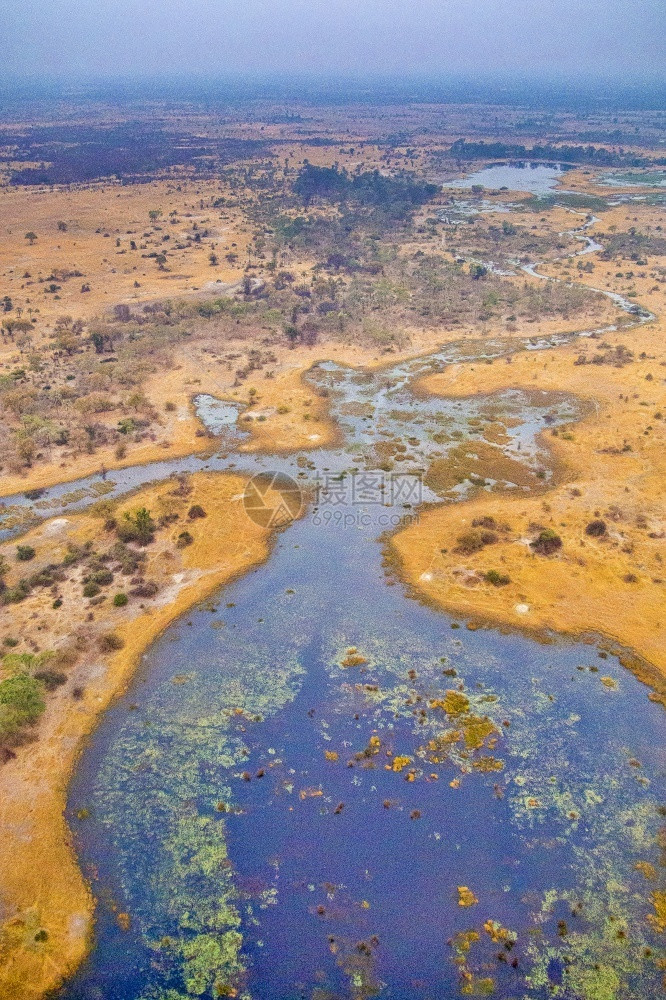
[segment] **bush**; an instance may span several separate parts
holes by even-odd
[[[121,649],[124,647],[124,642],[119,636],[114,633],[106,633],[99,638],[99,648],[104,652],[109,652]]]
[[[542,555],[551,555],[562,547],[562,541],[559,535],[552,529],[544,529],[539,534],[536,539],[530,543],[534,551]]]
[[[137,570],[140,564],[145,558],[145,554],[128,548],[123,542],[116,542],[111,551],[111,556],[121,564],[121,570],[124,575],[133,575]]]
[[[97,584],[91,581],[84,585],[83,590],[83,596],[87,598],[91,598],[97,596],[100,592],[100,588]]]
[[[587,524],[585,532],[588,536],[595,537],[601,537],[605,535],[607,530],[606,523],[600,519],[596,519]]]
[[[34,548],[29,545],[17,545],[16,557],[18,561],[29,561],[33,559],[36,553]]]
[[[93,582],[101,586],[105,586],[113,582],[113,573],[107,569],[102,569],[93,573],[91,578]]]
[[[479,551],[489,544],[495,543],[498,537],[495,532],[487,530],[470,530],[460,535],[457,540],[457,546],[455,551],[462,554],[470,554]]]
[[[148,580],[138,585],[129,592],[133,596],[148,598],[155,596],[158,592],[159,588],[157,584],[153,581]]]
[[[206,517],[206,513],[204,509],[199,505],[193,505],[188,512],[188,517],[192,520]]]
[[[176,542],[176,546],[179,548],[183,548],[188,546],[193,543],[194,539],[190,532],[185,530],[179,533]]]
[[[27,580],[21,579],[17,585],[11,588],[8,588],[2,592],[2,604],[18,603],[25,599],[30,592],[30,586]]]
[[[67,676],[61,672],[49,669],[37,671],[33,675],[36,680],[41,682],[47,691],[52,691],[66,682]]]
[[[120,592],[116,593],[113,599],[113,605],[116,607],[123,607],[127,605],[129,600],[127,594]]]
[[[152,518],[150,512],[143,506],[132,515],[126,511],[122,520],[117,524],[116,529],[117,534],[122,542],[137,541],[140,545],[145,545],[153,540],[155,528],[155,523]]]
[[[39,680],[22,671],[0,682],[0,737],[6,738],[15,736],[23,726],[32,724],[36,721],[45,709],[45,703],[43,697],[43,687]]]
[[[506,585],[510,583],[510,578],[507,574],[502,574],[495,570],[489,570],[485,575],[485,580],[495,586],[498,587]]]
[[[498,525],[494,517],[488,515],[473,519],[471,527],[479,527],[494,530],[498,528]]]

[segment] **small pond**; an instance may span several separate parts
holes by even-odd
[[[523,191],[538,195],[544,195],[554,190],[560,183],[569,168],[561,164],[549,164],[526,161],[496,163],[478,170],[461,178],[445,182],[445,187],[468,189],[478,185],[494,190],[505,188],[512,191]]]

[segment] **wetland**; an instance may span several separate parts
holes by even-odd
[[[359,139],[341,129],[336,109],[310,111],[311,141],[278,117],[260,128],[230,117],[224,135],[204,115],[182,164],[163,128],[138,129],[150,142],[144,154],[120,161],[114,143],[137,132],[136,123],[95,133],[84,163],[76,129],[71,149],[36,170],[53,136],[32,127],[3,136],[14,165],[0,191],[9,228],[34,226],[35,254],[19,286],[16,245],[0,251],[5,287],[1,382],[2,699],[19,677],[41,700],[16,739],[1,732],[5,881],[0,884],[0,997],[60,1000],[182,1000],[228,996],[251,1000],[435,1000],[460,995],[515,1000],[652,1000],[663,988],[666,959],[666,765],[662,636],[663,442],[663,247],[657,202],[600,196],[604,183],[628,188],[661,178],[603,150],[580,161],[494,159],[454,136],[484,134],[482,116],[460,108],[442,134],[409,145],[398,138],[404,114],[388,108],[376,121],[357,109]],[[50,266],[67,255],[85,261],[84,307],[69,271]],[[98,172],[123,161],[129,173],[117,186]],[[413,128],[434,129],[430,110],[410,110]],[[589,615],[561,611],[574,598]]]

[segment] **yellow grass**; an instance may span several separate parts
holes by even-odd
[[[193,604],[268,555],[269,533],[248,520],[239,504],[245,481],[237,476],[199,473],[190,478],[193,492],[180,506],[201,503],[208,516],[188,525],[195,542],[183,550],[173,549],[172,533],[167,528],[149,548],[149,576],[161,582],[161,592],[141,610],[133,601],[124,609],[103,608],[98,622],[87,623],[88,603],[80,599],[80,589],[63,585],[64,608],[51,610],[49,592],[30,597],[20,605],[0,610],[1,633],[21,635],[39,619],[42,649],[61,642],[78,631],[93,636],[113,628],[125,642],[123,650],[103,657],[94,646],[72,673],[72,681],[86,688],[83,700],[72,700],[69,683],[49,698],[47,710],[38,726],[38,739],[0,769],[0,915],[0,999],[29,1000],[40,996],[77,967],[89,945],[93,914],[93,897],[78,867],[63,813],[69,777],[85,738],[90,734],[100,713],[127,684],[143,651],[165,627]],[[81,515],[46,523],[25,536],[45,561],[64,549],[67,540],[99,539],[102,523],[99,517]],[[145,504],[155,512],[165,504],[180,507],[164,485],[141,492],[119,508],[119,512]],[[42,928],[49,934],[46,942],[35,942],[33,935]]]

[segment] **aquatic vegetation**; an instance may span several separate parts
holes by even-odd
[[[649,922],[655,929],[661,933],[666,932],[666,891],[653,891],[650,896],[655,912],[654,914],[648,914],[647,918]]]
[[[487,717],[481,717],[469,715],[462,718],[460,722],[462,729],[463,737],[466,748],[472,750],[479,749],[485,745],[491,748],[494,746],[494,739],[489,739],[499,733],[493,721]]]
[[[468,973],[464,978],[460,991],[462,995],[467,996],[480,997],[493,995],[495,989],[495,985],[494,980],[490,977],[475,977]]]
[[[461,907],[470,907],[478,903],[478,898],[470,888],[466,886],[458,886],[457,893],[458,891],[458,905]]]
[[[470,702],[468,697],[459,691],[451,690],[447,690],[444,698],[430,700],[430,707],[443,709],[447,715],[455,717],[468,712],[470,707]]]
[[[499,922],[489,919],[483,925],[484,929],[494,943],[508,944],[507,943],[515,944],[518,936],[516,932],[503,927]]]
[[[359,653],[356,647],[349,647],[346,652],[346,654],[340,662],[340,666],[348,668],[348,667],[352,667],[365,665],[368,661],[366,657]]]
[[[491,756],[481,756],[471,763],[473,768],[482,772],[486,773],[502,771],[504,767],[504,762],[501,760]]]

